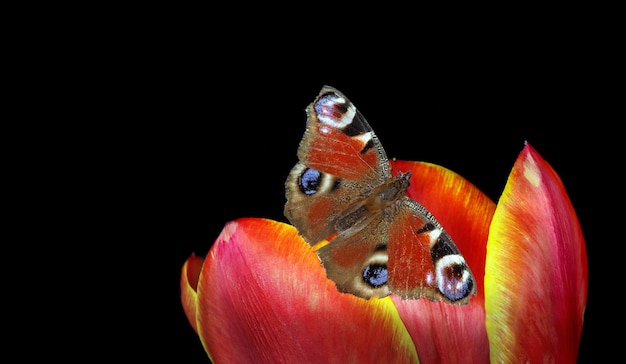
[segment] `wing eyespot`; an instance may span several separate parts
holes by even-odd
[[[378,264],[371,264],[366,266],[362,273],[364,281],[368,285],[373,288],[379,288],[387,284],[388,278],[388,271],[386,265]]]
[[[461,300],[467,297],[473,293],[475,287],[471,272],[462,256],[456,254],[452,254],[443,257],[437,261],[436,266],[437,288],[446,298],[453,302]]]
[[[318,192],[318,190],[321,184],[322,177],[322,173],[314,169],[310,168],[306,168],[300,176],[299,181],[299,185],[301,192],[307,195],[312,195]]]

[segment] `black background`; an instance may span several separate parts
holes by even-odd
[[[169,357],[180,363],[208,363],[205,352],[183,313],[179,295],[180,268],[191,253],[205,255],[226,222],[242,217],[264,217],[283,221],[284,181],[294,163],[305,125],[305,108],[325,84],[334,86],[352,100],[371,125],[391,158],[434,162],[461,174],[496,202],[519,153],[527,140],[561,176],[583,228],[589,257],[589,296],[579,362],[611,354],[611,340],[602,328],[617,300],[618,291],[604,288],[607,276],[619,279],[608,260],[620,258],[612,216],[620,189],[618,156],[622,155],[620,118],[614,115],[619,98],[611,87],[615,81],[612,51],[582,30],[571,34],[529,36],[520,32],[503,39],[457,35],[441,40],[429,40],[426,35],[407,31],[395,42],[381,41],[375,46],[366,39],[357,44],[328,30],[297,39],[249,34],[243,38],[225,38],[212,32],[194,33],[197,29],[176,25],[167,31],[145,32],[149,36],[133,38],[114,56],[106,56],[97,79],[111,91],[94,102],[104,121],[100,126],[106,139],[97,158],[104,168],[98,178],[106,184],[103,204],[116,209],[102,220],[107,231],[126,231],[113,234],[106,248],[130,266],[108,262],[107,268],[123,276],[123,283],[113,283],[115,293],[104,298],[124,314],[112,321],[118,334],[109,336],[107,348],[114,356],[118,345],[136,359]]]

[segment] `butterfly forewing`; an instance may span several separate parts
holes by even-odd
[[[463,257],[446,232],[432,215],[422,206],[407,197],[402,200],[402,206],[388,230],[388,253],[389,287],[390,291],[406,299],[418,298],[423,296],[433,300],[441,300],[451,303],[463,304],[468,302],[470,297],[475,293],[476,288],[473,275]]]
[[[307,107],[307,130],[298,150],[298,156],[301,161],[310,168],[332,175],[338,178],[354,181],[364,185],[379,185],[390,176],[390,167],[384,151],[380,143],[365,119],[352,103],[340,92],[330,87],[324,87],[314,102]]]
[[[390,166],[380,143],[363,116],[345,96],[333,88],[326,86],[321,91],[316,99],[307,108],[307,128],[298,150],[299,161],[291,171],[286,182],[286,203],[284,213],[309,244],[314,244],[337,232],[336,227],[342,214],[345,214],[361,200],[371,194],[372,190],[383,183],[390,175]]]

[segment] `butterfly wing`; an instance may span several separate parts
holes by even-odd
[[[340,291],[366,298],[374,296],[381,297],[393,293],[405,299],[414,299],[425,297],[433,301],[444,301],[448,303],[465,304],[476,291],[474,276],[455,244],[437,221],[423,206],[407,197],[403,197],[397,203],[399,207],[392,212],[374,214],[364,229],[339,235],[329,244],[319,249],[318,253],[325,267],[328,278],[334,281]]]
[[[420,204],[407,197],[403,197],[397,214],[388,226],[388,262],[389,290],[405,299],[412,299],[424,297],[434,301],[442,300],[448,303],[466,304],[476,291],[475,278],[461,253],[447,233],[431,213]]]
[[[341,93],[332,87],[324,86],[314,101],[307,108],[307,122],[306,131],[298,149],[299,161],[291,171],[286,182],[286,195],[287,201],[284,211],[285,215],[309,244],[314,244],[337,232],[337,226],[342,215],[346,215],[351,206],[355,206],[390,176],[390,168],[388,160],[380,143],[365,119],[352,103]]]

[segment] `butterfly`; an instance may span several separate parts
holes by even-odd
[[[306,108],[306,129],[297,151],[298,161],[289,174],[285,183],[286,202],[283,213],[308,244],[314,246],[329,279],[335,282],[338,290],[364,298],[383,297],[393,293],[405,299],[427,298],[431,300],[465,305],[476,291],[475,279],[463,256],[448,234],[436,219],[426,208],[406,195],[410,180],[410,172],[392,175],[390,164],[381,143],[364,117],[342,93],[330,86],[324,86],[317,97]]]

